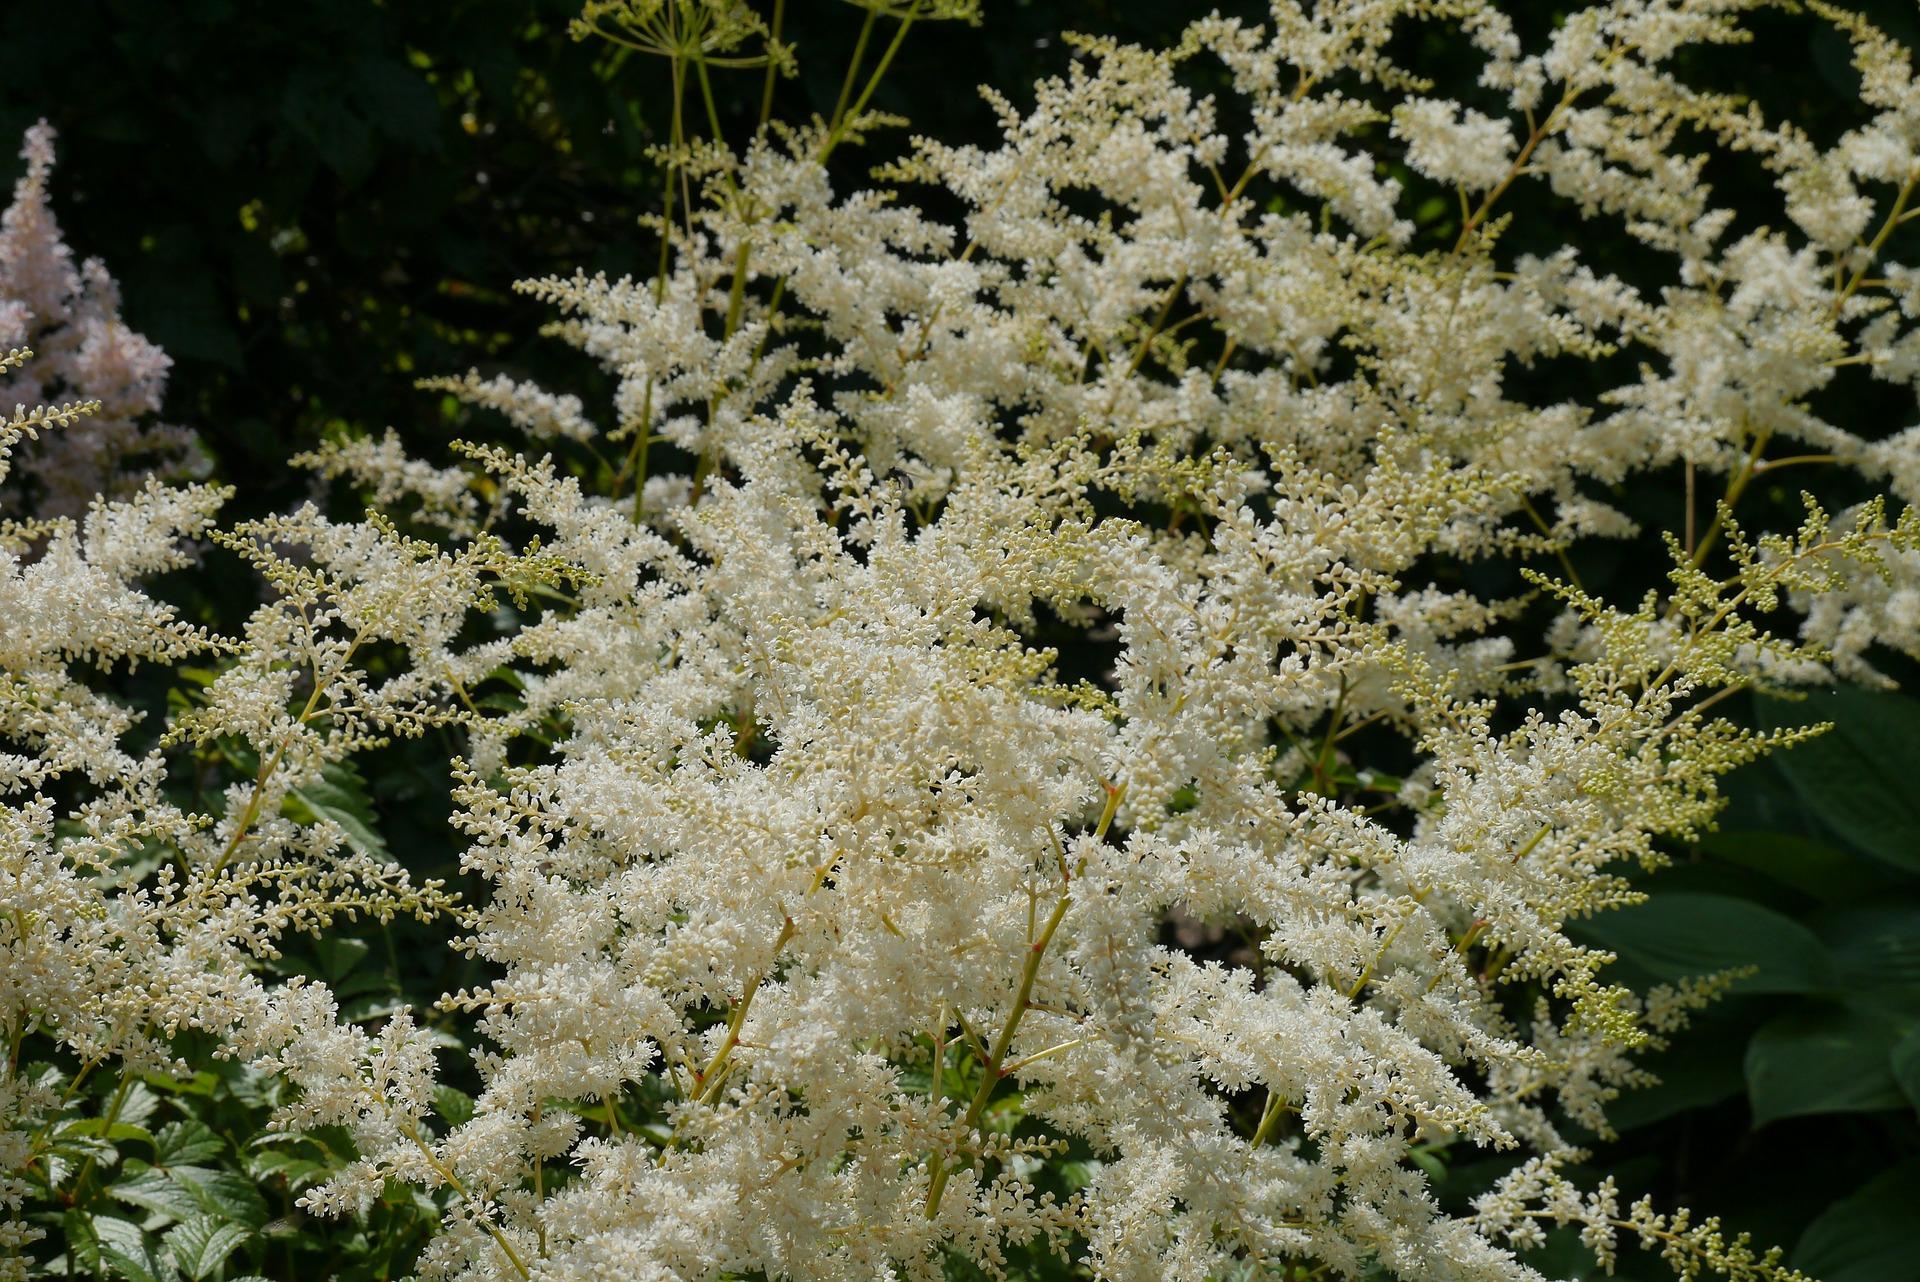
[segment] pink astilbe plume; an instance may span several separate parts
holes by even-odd
[[[165,351],[121,320],[119,290],[102,261],[92,258],[76,264],[49,203],[49,179],[54,162],[54,130],[44,121],[27,130],[20,155],[28,164],[0,221],[0,352],[26,347],[34,353],[0,389],[0,401],[29,405],[55,401],[98,401],[98,411],[24,445],[9,485],[0,495],[0,513],[46,517],[78,515],[95,496],[131,494],[150,474],[177,474],[194,452],[194,436],[184,429],[148,421],[160,408],[171,363]]]

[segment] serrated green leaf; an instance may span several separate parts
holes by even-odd
[[[1803,703],[1763,698],[1756,703],[1762,723],[1771,728],[1831,720],[1832,731],[1778,754],[1774,760],[1807,808],[1857,849],[1897,867],[1920,872],[1920,791],[1910,787],[1914,764],[1920,761],[1920,702],[1899,693],[1844,686],[1810,695]]]
[[[91,1226],[100,1260],[113,1275],[125,1278],[132,1282],[167,1282],[173,1272],[156,1252],[152,1242],[136,1223],[116,1217],[100,1215],[92,1217]]]
[[[151,1143],[154,1137],[144,1127],[124,1122],[109,1123],[106,1118],[84,1118],[65,1124],[56,1134],[58,1138],[75,1137],[98,1138],[113,1145],[128,1140],[139,1140]]]
[[[58,1136],[48,1151],[72,1163],[82,1164],[90,1162],[109,1169],[118,1164],[121,1155],[113,1142],[97,1136],[77,1135],[69,1134]]]
[[[349,762],[333,762],[326,765],[319,777],[291,790],[286,811],[297,820],[310,823],[315,817],[329,820],[340,828],[349,847],[363,856],[386,863],[391,857],[378,831],[372,805],[363,779]],[[303,807],[307,815],[298,813]]]
[[[88,1273],[98,1272],[101,1268],[98,1236],[93,1226],[94,1216],[82,1210],[72,1209],[63,1213],[60,1220],[61,1234],[69,1261]]]
[[[253,1181],[236,1172],[198,1167],[179,1167],[168,1172],[206,1212],[254,1230],[260,1228],[268,1219],[268,1207]]]
[[[1812,1114],[1881,1111],[1906,1105],[1890,1070],[1891,1052],[1904,1036],[1909,1022],[1882,1008],[1857,1003],[1809,1002],[1768,1022],[1757,1031],[1747,1049],[1745,1068],[1755,1127],[1783,1117]]]
[[[298,1190],[314,1182],[330,1170],[326,1164],[297,1153],[280,1150],[268,1150],[249,1155],[245,1162],[247,1173],[258,1182],[277,1178],[285,1181],[290,1188]]]
[[[174,1220],[184,1220],[199,1213],[202,1205],[192,1192],[173,1177],[171,1172],[147,1167],[144,1163],[128,1162],[128,1172],[108,1187],[107,1192],[115,1200],[163,1215]]]
[[[176,1267],[196,1282],[216,1272],[249,1235],[245,1228],[213,1216],[200,1216],[175,1226],[164,1236],[164,1248]]]
[[[1814,933],[1785,915],[1733,896],[1679,891],[1662,893],[1657,890],[1648,901],[1578,922],[1572,933],[1615,952],[1656,980],[1670,982],[1729,969],[1753,967],[1756,973],[1736,981],[1734,993],[1797,993],[1817,991],[1833,985],[1833,971],[1824,946]]]
[[[185,1078],[174,1078],[157,1074],[149,1074],[143,1079],[144,1083],[158,1090],[174,1094],[211,1096],[219,1084],[219,1078],[211,1072],[201,1071]]]
[[[170,1123],[161,1129],[154,1138],[154,1166],[163,1168],[198,1164],[218,1156],[224,1149],[224,1144],[211,1130],[196,1120],[189,1119]]]
[[[158,1094],[143,1081],[136,1079],[129,1084],[117,1115],[118,1122],[143,1126],[157,1111],[160,1101]]]

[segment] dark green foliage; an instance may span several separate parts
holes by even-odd
[[[1843,690],[1796,702],[1758,697],[1754,717],[1767,726],[1831,719],[1831,734],[1737,772],[1722,829],[1647,883],[1658,891],[1650,903],[1588,922],[1585,933],[1620,953],[1623,977],[1658,980],[1742,965],[1755,970],[1649,1064],[1663,1083],[1624,1098],[1611,1113],[1624,1138],[1607,1149],[1610,1162],[1638,1152],[1649,1159],[1646,1189],[1790,1248],[1790,1263],[1829,1282],[1900,1282],[1920,1275],[1910,1243],[1920,1132],[1920,879],[1896,840],[1920,762],[1920,702],[1896,693]]]

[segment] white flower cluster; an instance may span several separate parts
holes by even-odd
[[[11,534],[0,593],[10,743],[0,850],[0,1020],[57,1032],[81,1056],[165,1054],[164,1032],[193,1022],[300,1087],[285,1125],[348,1127],[359,1160],[305,1198],[310,1209],[351,1214],[394,1179],[422,1185],[447,1212],[420,1273],[452,1279],[940,1278],[949,1254],[998,1275],[1015,1249],[1056,1249],[1115,1282],[1321,1272],[1535,1282],[1516,1254],[1544,1220],[1577,1221],[1602,1259],[1635,1234],[1690,1271],[1779,1277],[1778,1261],[1559,1174],[1619,1092],[1646,1079],[1633,1060],[1715,986],[1634,996],[1567,924],[1634,898],[1621,872],[1712,822],[1718,776],[1776,744],[1712,714],[1724,692],[1825,670],[1826,651],[1767,630],[1787,603],[1850,664],[1881,643],[1915,650],[1917,438],[1864,439],[1810,408],[1849,365],[1904,383],[1920,378],[1913,275],[1885,256],[1920,176],[1920,96],[1904,52],[1850,18],[1870,121],[1828,150],[1672,73],[1679,50],[1742,39],[1734,0],[1602,0],[1527,54],[1499,9],[1473,0],[1276,0],[1268,29],[1208,18],[1164,54],[1090,39],[986,150],[918,140],[883,180],[937,185],[964,212],[947,222],[883,190],[835,191],[825,159],[872,124],[855,97],[838,120],[680,151],[667,268],[652,282],[580,277],[527,284],[620,383],[604,433],[572,398],[477,374],[434,385],[505,414],[553,454],[473,447],[463,470],[406,461],[396,441],[334,443],[306,461],[393,509],[347,525],[311,509],[220,534],[273,588],[236,643],[190,632],[133,586],[212,520],[213,491],[152,489],[72,523]],[[432,725],[464,729],[454,818],[486,890],[458,939],[496,978],[444,1001],[472,1019],[481,1094],[457,1126],[434,1120],[434,1043],[409,1016],[374,1032],[340,1021],[322,986],[263,987],[244,956],[345,906],[438,907],[286,799],[363,745]],[[190,647],[230,650],[170,742],[238,735],[261,763],[210,817],[169,808],[165,749],[124,755],[127,718],[65,675],[75,660],[168,659]],[[1565,575],[1492,600],[1463,587],[1462,564],[1556,557],[1577,540],[1634,535],[1621,487],[1652,468],[1682,469],[1707,497],[1675,521],[1669,591],[1620,610]],[[1732,509],[1762,473],[1817,461],[1889,483],[1897,500],[1749,538]],[[1406,20],[1451,24],[1484,62],[1480,107],[1438,100],[1388,55]],[[1421,1169],[1423,1147],[1460,1144],[1514,1153],[1515,1174],[1467,1217],[1442,1211]],[[1707,156],[1737,152],[1775,176],[1788,227],[1739,234],[1700,176]],[[1635,287],[1583,263],[1576,214],[1627,228],[1660,284]],[[1520,188],[1558,209],[1571,243],[1545,256],[1504,253],[1505,198]],[[96,788],[83,837],[59,839],[44,781],[78,771]],[[1426,244],[1410,208],[1432,186],[1459,202],[1450,244]],[[1600,393],[1541,398],[1535,363],[1609,381]],[[1174,917],[1245,935],[1232,956],[1181,946]],[[687,21],[761,38],[729,5],[679,0]],[[135,891],[109,875],[137,844],[164,867]],[[1231,110],[1184,78],[1198,58],[1225,66]],[[639,31],[667,5],[596,5]],[[125,1002],[79,1020],[72,995],[112,990]],[[379,678],[360,663],[373,648],[406,661]],[[875,5],[903,31],[923,6]]]

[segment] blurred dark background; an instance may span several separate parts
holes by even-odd
[[[279,464],[335,423],[402,430],[421,449],[449,433],[432,420],[437,399],[410,391],[414,378],[480,367],[529,374],[564,356],[535,336],[545,311],[509,293],[513,280],[556,272],[648,270],[653,246],[635,218],[657,203],[660,179],[645,153],[666,130],[666,74],[661,61],[566,36],[571,0],[334,1],[272,6],[241,0],[37,0],[14,11],[0,49],[0,179],[18,175],[12,140],[42,116],[59,129],[55,206],[77,255],[102,257],[123,287],[125,318],[175,357],[166,415],[199,431],[226,474],[250,477],[245,508],[273,508],[299,480]],[[950,137],[984,137],[992,122],[974,86],[1018,86],[1062,65],[1061,25],[1165,43],[1186,19],[1180,6],[1124,0],[1044,4],[999,0],[982,26],[922,23],[873,103]],[[777,114],[830,113],[863,13],[849,4],[799,0],[785,23],[803,72],[779,85]],[[757,113],[760,72],[717,72],[723,119],[749,127]],[[848,147],[838,162],[857,176],[870,162]],[[574,385],[592,374],[568,364]]]

